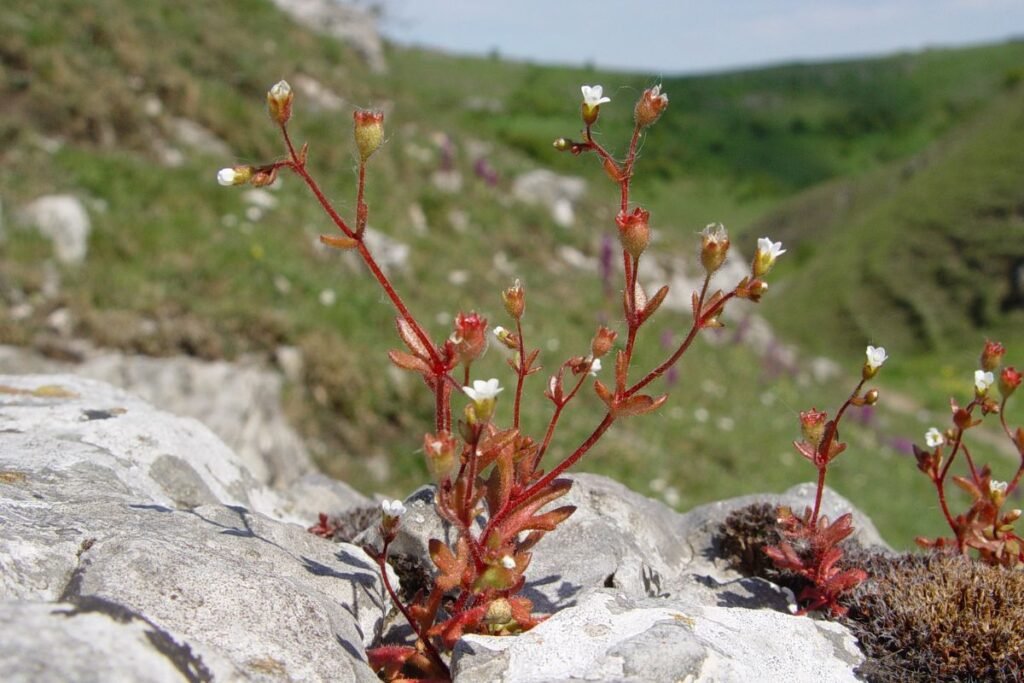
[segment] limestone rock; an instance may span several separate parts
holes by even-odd
[[[54,255],[60,262],[68,264],[79,264],[85,261],[88,249],[88,240],[91,229],[91,222],[83,202],[71,194],[60,194],[40,197],[24,207],[21,213],[22,222],[35,229],[53,243]]]
[[[801,509],[813,501],[814,486],[806,483],[781,494],[752,495],[714,503],[680,514],[603,476],[573,473],[574,486],[556,505],[577,505],[576,512],[535,547],[523,594],[534,602],[537,612],[554,614],[545,624],[518,638],[468,637],[459,645],[453,666],[457,681],[558,681],[579,679],[629,681],[692,680],[740,681],[763,680],[855,680],[852,672],[862,659],[849,632],[839,625],[790,615],[791,594],[764,580],[744,578],[716,558],[715,535],[718,526],[731,511],[759,501]],[[450,532],[433,510],[433,490],[426,486],[410,496],[393,552],[415,556],[429,568],[426,544],[430,537],[450,540]],[[827,489],[822,512],[833,518],[847,511],[853,512],[857,539],[864,545],[887,549],[871,522],[840,496]],[[360,542],[376,543],[376,530],[367,530]]]
[[[335,0],[274,0],[274,4],[281,10],[289,15],[297,22],[316,32],[332,36],[340,41],[353,47],[363,58],[372,71],[383,74],[387,69],[382,40],[378,30],[376,17],[371,10]]]
[[[314,470],[311,457],[301,439],[283,418],[280,403],[282,377],[251,359],[235,363],[224,361],[208,362],[189,357],[153,358],[85,348],[81,363],[64,363],[41,357],[28,350],[0,345],[0,372],[66,372],[111,383],[137,395],[159,407],[175,414],[194,417],[211,429],[238,454],[251,474],[261,483],[285,486]]]
[[[544,206],[551,212],[552,220],[561,227],[571,227],[575,221],[574,204],[582,198],[586,190],[586,181],[578,177],[559,175],[547,169],[537,169],[520,175],[514,180],[512,193],[515,198],[527,204]]]
[[[577,604],[559,612],[527,633],[514,638],[469,635],[459,641],[452,664],[455,683],[514,683],[586,680],[643,683],[654,681],[707,681],[743,683],[751,681],[858,681],[852,669],[861,660],[853,637],[837,624],[793,617],[780,611],[741,609],[704,604],[683,598],[634,600],[607,589],[592,589],[583,594]]]
[[[372,563],[354,546],[330,543],[280,519],[287,516],[282,498],[255,480],[236,456],[205,427],[194,419],[173,417],[110,385],[71,376],[0,376],[0,524],[0,659],[26,680],[133,680],[132,671],[156,659],[146,680],[288,680],[375,681],[362,649],[373,639],[383,614],[382,590]],[[79,677],[67,662],[49,661],[42,654],[66,647],[89,655],[84,662],[116,651],[110,676]],[[26,637],[22,617],[40,626]]]

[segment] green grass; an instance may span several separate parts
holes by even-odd
[[[66,305],[78,319],[78,332],[104,345],[157,355],[183,352],[214,359],[298,344],[307,359],[307,377],[289,390],[286,408],[326,470],[361,488],[399,494],[425,481],[418,436],[431,426],[431,399],[420,381],[389,370],[383,351],[398,345],[390,307],[359,265],[314,246],[317,233],[333,230],[298,179],[286,177],[274,195],[279,205],[257,221],[247,220],[241,192],[217,187],[212,178],[221,165],[270,161],[282,150],[263,108],[265,89],[279,78],[307,74],[357,106],[386,105],[388,142],[371,161],[368,194],[371,226],[412,247],[410,262],[394,281],[435,339],[447,336],[453,313],[471,308],[504,325],[499,291],[521,276],[528,289],[527,341],[542,348],[545,369],[587,349],[593,331],[619,304],[605,300],[597,274],[570,270],[557,253],[565,245],[595,257],[615,211],[614,189],[594,160],[554,152],[552,138],[578,135],[579,84],[602,83],[614,101],[601,109],[600,136],[615,151],[629,138],[632,99],[653,80],[641,76],[460,57],[388,47],[389,73],[369,76],[353,51],[295,26],[266,2],[222,2],[193,7],[165,1],[27,2],[1,10],[0,133],[0,196],[10,224],[15,208],[44,193],[72,192],[89,200],[94,227],[87,264],[62,270],[63,290],[56,302],[43,299],[41,265],[50,252],[43,240],[13,229],[0,246],[0,340],[32,345],[52,310]],[[878,340],[900,352],[883,371],[883,386],[907,394],[931,414],[887,410],[884,399],[872,420],[843,431],[852,448],[838,461],[829,482],[869,513],[892,542],[905,547],[914,535],[942,532],[933,497],[911,459],[890,447],[897,434],[915,438],[944,417],[941,396],[970,371],[976,339],[991,330],[1011,345],[1019,319],[994,308],[985,281],[1022,243],[1013,202],[1020,188],[1020,94],[1009,85],[1024,59],[1024,43],[1007,44],[844,63],[778,67],[732,74],[665,79],[672,105],[644,142],[633,197],[651,209],[659,253],[679,259],[694,255],[697,231],[710,221],[723,221],[746,254],[761,233],[784,239],[790,251],[781,262],[762,311],[808,351],[837,353],[855,377],[864,340]],[[729,496],[782,489],[815,474],[792,449],[797,412],[813,405],[835,409],[853,380],[817,384],[802,373],[777,375],[746,345],[698,343],[682,363],[670,403],[656,414],[623,422],[581,465],[684,508]],[[310,144],[312,169],[345,215],[352,214],[354,177],[349,113],[312,111],[299,96],[292,133]],[[587,178],[589,188],[573,229],[556,228],[545,211],[508,200],[511,177],[540,165]],[[236,157],[191,152],[179,168],[161,166],[151,141],[168,138],[176,117],[196,120],[228,144]],[[574,448],[600,419],[600,404],[588,390],[561,425],[552,458]],[[649,368],[662,359],[659,336],[684,332],[687,316],[664,310],[641,339],[636,366]],[[465,185],[458,195],[434,187],[439,134],[448,135]],[[541,377],[532,377],[524,420],[531,433],[542,432],[549,414]],[[964,323],[964,302],[936,283],[946,276],[983,299],[986,318]],[[979,240],[951,253],[933,248],[932,225]],[[922,329],[885,292],[907,289],[917,316],[945,305]],[[473,177],[476,142],[502,179],[494,188]],[[474,369],[478,376],[512,377],[496,347]],[[922,249],[921,263],[877,275],[877,269]],[[912,177],[902,178],[905,158],[922,152],[928,163]],[[22,299],[36,306],[31,318],[14,322],[7,313]],[[838,312],[819,305],[822,292],[849,302]],[[418,207],[428,219],[425,234],[414,228],[409,211]],[[725,318],[735,326],[749,307],[735,306]],[[338,296],[334,306],[317,301],[327,288]],[[156,95],[163,111],[146,113],[146,101]],[[466,284],[451,286],[451,272],[466,271]]]

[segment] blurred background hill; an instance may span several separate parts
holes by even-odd
[[[427,478],[417,447],[431,420],[431,399],[414,378],[389,369],[383,350],[396,346],[392,313],[358,263],[319,247],[316,237],[331,228],[298,180],[285,176],[270,190],[224,189],[213,181],[218,167],[272,160],[283,152],[263,107],[268,86],[286,77],[297,91],[292,135],[310,143],[310,164],[344,214],[355,204],[350,110],[368,106],[385,110],[388,142],[370,163],[368,198],[373,241],[409,304],[437,338],[446,336],[456,311],[473,309],[504,325],[499,291],[520,276],[528,291],[527,337],[548,368],[586,349],[594,327],[616,314],[618,297],[605,272],[617,198],[596,160],[556,153],[550,141],[578,135],[579,85],[601,83],[613,101],[601,108],[600,136],[613,152],[628,142],[633,102],[646,86],[661,82],[672,104],[643,143],[633,199],[651,210],[656,237],[647,283],[672,283],[674,308],[658,314],[642,342],[639,366],[653,366],[688,327],[688,285],[696,279],[696,232],[717,220],[729,227],[740,268],[760,235],[782,240],[789,251],[772,274],[770,292],[761,307],[733,306],[724,332],[700,342],[661,387],[673,395],[664,411],[619,425],[581,468],[605,473],[681,509],[726,496],[787,487],[813,475],[792,449],[798,410],[836,407],[855,382],[865,344],[885,345],[892,357],[881,376],[882,402],[851,421],[843,436],[851,443],[829,482],[870,514],[895,546],[942,530],[933,494],[907,451],[929,426],[946,424],[949,392],[968,400],[976,355],[986,337],[1002,339],[1018,367],[1024,356],[1024,41],[677,77],[474,57],[393,44],[379,36],[372,11],[294,0],[203,3],[53,0],[0,7],[0,300],[0,341],[73,362],[87,344],[132,353],[217,359],[257,358],[281,368],[289,379],[285,409],[323,469],[363,489],[403,493]],[[564,424],[558,448],[571,450],[600,417],[598,402],[588,394]],[[1015,464],[994,438],[979,445],[976,460],[991,460],[1006,479]],[[540,379],[532,384],[526,426],[539,431],[548,417]],[[501,351],[493,347],[478,368],[481,377],[507,376]]]

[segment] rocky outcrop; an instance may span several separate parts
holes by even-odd
[[[551,681],[583,679],[641,682],[677,680],[754,681],[854,681],[853,670],[863,659],[850,632],[838,624],[791,615],[792,594],[762,579],[744,578],[717,558],[715,531],[730,512],[759,501],[801,509],[813,499],[814,485],[800,485],[780,495],[747,496],[702,506],[682,515],[605,477],[577,473],[572,490],[557,504],[577,505],[576,513],[536,546],[525,593],[540,611],[555,614],[540,626],[517,639],[467,635],[456,650],[452,668],[461,683]],[[431,488],[423,488],[407,500],[408,511],[393,552],[419,557],[427,565],[426,542],[430,537],[447,538],[448,532],[434,511]],[[826,491],[822,512],[833,518],[848,511],[854,514],[858,542],[867,547],[886,547],[870,520],[834,492]],[[373,543],[376,532],[370,530],[362,540]]]
[[[286,487],[270,488],[255,478],[237,456],[196,419],[173,417],[110,385],[67,375],[0,376],[0,643],[0,661],[6,680],[301,681],[373,681],[363,653],[387,625],[398,626],[373,567],[357,545],[328,542],[303,530],[319,511],[338,513],[370,504],[366,498],[320,475],[304,476]],[[850,633],[838,624],[791,615],[792,594],[766,581],[741,577],[717,558],[715,530],[729,512],[756,501],[802,507],[813,494],[812,486],[797,487],[780,496],[758,495],[717,503],[681,515],[604,477],[580,474],[564,502],[578,506],[575,515],[536,546],[525,592],[550,619],[518,638],[467,636],[457,645],[451,667],[458,682],[604,680],[624,681],[711,680],[852,681],[861,656]],[[449,535],[432,508],[432,489],[423,488],[410,497],[394,552],[425,560],[425,540]],[[869,520],[854,511],[861,544],[882,544]],[[823,510],[832,517],[853,508],[841,498],[828,492]],[[374,531],[366,531],[355,543],[374,541]]]
[[[74,195],[60,194],[40,197],[25,206],[21,212],[21,222],[27,226],[36,230],[51,241],[56,259],[62,263],[73,265],[83,263],[88,253],[88,240],[91,230],[91,223],[89,215],[82,201]]]
[[[571,227],[575,222],[575,204],[584,196],[586,189],[586,181],[579,177],[559,175],[547,169],[537,169],[519,175],[513,182],[512,194],[516,199],[529,205],[539,205],[548,209],[554,222],[561,227],[566,228]]]
[[[235,455],[200,422],[168,415],[113,387],[75,376],[0,376],[0,600],[0,656],[6,681],[212,680],[374,681],[363,652],[382,616],[382,593],[376,573],[359,548],[323,541],[296,524],[295,501],[305,499],[304,483],[280,492],[259,484]],[[330,504],[345,507],[367,503],[340,488]]]
[[[240,458],[249,472],[259,483],[285,486],[314,471],[311,456],[300,438],[284,419],[281,409],[282,376],[253,359],[235,363],[224,361],[209,362],[190,357],[154,358],[96,349],[83,345],[80,351],[81,361],[76,363],[57,361],[20,347],[0,346],[0,373],[69,373],[111,383],[139,396],[163,410],[200,420],[223,440]]]
[[[362,57],[370,69],[378,74],[386,71],[387,66],[384,56],[383,43],[377,27],[377,19],[372,10],[336,0],[273,0],[275,5],[298,23],[314,31],[329,35],[354,48]]]

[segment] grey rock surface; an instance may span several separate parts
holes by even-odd
[[[553,220],[557,225],[567,228],[572,226],[575,221],[574,205],[581,199],[586,190],[586,181],[582,178],[557,174],[547,169],[537,169],[519,175],[513,182],[512,194],[518,200],[527,204],[545,206],[550,212]]]
[[[387,64],[384,55],[383,43],[377,27],[377,19],[370,9],[335,0],[274,0],[274,4],[281,10],[289,15],[298,23],[317,32],[329,35],[344,43],[352,46],[363,58],[370,69],[378,74],[387,71]]]
[[[707,681],[745,683],[753,681],[857,681],[851,669],[861,660],[853,637],[837,624],[793,617],[785,613],[764,609],[741,609],[704,604],[689,597],[634,600],[610,589],[591,589],[582,594],[577,604],[559,612],[527,633],[515,638],[468,635],[459,643],[452,663],[456,682],[523,683],[588,680],[645,683],[656,681]]]
[[[574,488],[555,504],[575,504],[578,511],[536,545],[523,594],[532,599],[538,612],[554,614],[548,621],[518,638],[468,636],[459,644],[452,666],[460,683],[590,680],[636,681],[703,680],[726,681],[856,681],[853,670],[862,659],[851,634],[838,624],[792,615],[793,595],[765,580],[744,578],[717,558],[715,531],[730,512],[753,503],[788,505],[799,511],[813,501],[814,485],[804,483],[781,494],[752,495],[710,504],[682,514],[598,475],[573,474]],[[448,539],[451,533],[432,510],[433,490],[425,486],[410,497],[394,552],[417,556],[430,567],[425,544],[430,537]],[[839,495],[827,489],[822,512],[833,518],[848,511],[854,514],[857,538],[863,545],[887,549],[870,520]],[[363,539],[372,542],[376,532],[370,529]]]
[[[56,361],[20,347],[0,346],[0,373],[69,373],[114,384],[171,413],[198,418],[223,440],[242,460],[246,468],[259,482],[284,487],[315,470],[310,454],[301,439],[285,420],[281,408],[282,376],[253,359],[244,359],[239,362],[205,361],[189,357],[153,358],[82,346],[80,363]]]
[[[47,661],[42,653],[67,645],[94,658],[125,648],[111,663],[113,673],[93,680],[187,680],[376,681],[365,662],[364,646],[372,641],[383,616],[383,592],[371,561],[356,547],[325,541],[284,520],[292,515],[287,497],[259,483],[228,448],[197,420],[170,416],[111,386],[76,376],[0,376],[0,595],[0,657],[15,661],[12,669],[24,680],[89,680],[63,668],[68,662]],[[41,622],[29,648],[8,645],[24,638],[19,615]],[[153,666],[153,677],[133,675],[135,668],[162,657],[179,673],[177,679],[165,662]],[[340,505],[346,492],[326,489]],[[292,489],[301,498],[308,481]],[[73,613],[55,619],[70,603]]]
[[[21,210],[21,221],[34,229],[52,242],[55,256],[60,262],[70,264],[80,264],[85,260],[88,249],[88,240],[91,229],[90,217],[82,201],[74,195],[66,194],[40,196]]]
[[[172,417],[120,389],[76,376],[0,375],[0,664],[10,680],[374,681],[363,652],[388,624],[399,632],[373,565],[356,545],[325,542],[291,521],[310,524],[319,511],[335,513],[370,502],[343,484],[313,473],[302,476],[285,489],[274,489],[252,475],[239,458],[196,419]],[[851,634],[838,624],[789,614],[793,595],[769,582],[742,577],[716,559],[715,529],[730,511],[755,502],[786,504],[798,510],[811,501],[814,486],[804,484],[780,495],[749,496],[707,505],[683,515],[601,476],[576,474],[572,491],[557,503],[577,505],[577,512],[536,546],[525,593],[549,619],[530,632],[514,638],[467,636],[457,646],[451,666],[459,683],[592,680],[623,681],[848,681],[861,658]],[[449,535],[432,508],[433,489],[423,487],[409,498],[394,551],[426,560],[426,540]],[[830,518],[852,510],[861,543],[885,547],[870,521],[839,496],[827,491],[823,508]],[[375,540],[371,529],[358,542]],[[102,661],[90,670],[80,662]],[[46,657],[64,651],[74,657]]]

